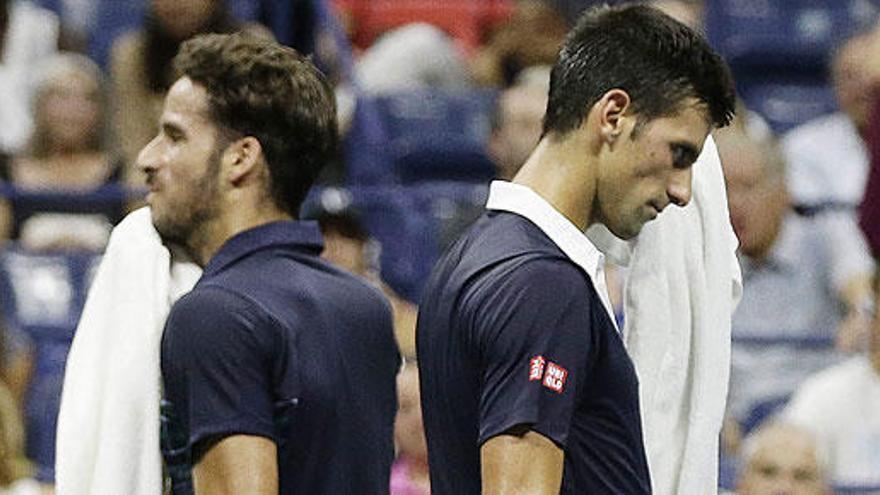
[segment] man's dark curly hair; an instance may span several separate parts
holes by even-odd
[[[211,118],[221,131],[235,137],[251,136],[260,141],[270,175],[270,193],[276,205],[295,217],[304,198],[322,168],[337,152],[338,137],[334,94],[326,79],[311,62],[293,49],[268,40],[241,34],[209,34],[195,37],[185,42],[173,63],[177,77],[187,77],[207,90]]]

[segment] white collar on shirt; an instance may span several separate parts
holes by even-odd
[[[607,290],[604,272],[604,256],[580,229],[529,187],[509,182],[496,180],[491,183],[489,197],[486,205],[487,209],[511,212],[519,215],[529,220],[548,236],[560,249],[569,258],[589,275],[598,294],[610,316],[612,321],[616,323]]]

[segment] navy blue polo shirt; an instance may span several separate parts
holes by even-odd
[[[425,290],[418,321],[417,334],[423,415],[428,445],[432,494],[464,495],[481,493],[480,447],[485,441],[511,430],[526,427],[550,439],[565,452],[561,494],[643,494],[651,491],[640,423],[637,377],[622,341],[587,273],[563,252],[545,232],[522,215],[500,211],[489,211],[447,251],[435,268]]]
[[[400,364],[389,305],[378,290],[320,258],[322,239],[316,222],[283,221],[271,223],[241,233],[228,240],[206,266],[203,275],[192,291],[174,305],[167,320],[162,342],[163,408],[163,451],[177,494],[191,490],[190,469],[212,445],[225,437],[240,434],[268,437],[277,444],[280,493],[372,494],[387,493],[393,453],[393,423],[396,410],[396,373]]]

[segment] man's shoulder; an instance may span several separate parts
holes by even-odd
[[[172,306],[168,321],[181,320],[185,323],[195,320],[199,322],[206,323],[212,320],[216,322],[224,321],[229,322],[241,319],[242,317],[250,319],[258,317],[261,312],[258,305],[248,296],[244,292],[221,285],[212,283],[198,283],[190,292],[184,295]]]
[[[527,255],[544,255],[550,257],[566,258],[564,254],[552,240],[540,228],[527,218],[514,213],[495,211],[490,211],[476,223],[460,241],[465,257],[476,260],[485,260],[491,264],[494,260]]]
[[[501,212],[491,212],[479,221],[444,257],[438,266],[441,270],[449,270],[449,275],[438,283],[444,292],[461,290],[468,298],[503,291],[509,294],[512,287],[521,290],[552,290],[556,291],[575,290],[582,292],[590,282],[588,275],[560,250],[548,236],[529,220],[516,214]]]

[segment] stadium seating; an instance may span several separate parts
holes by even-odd
[[[797,72],[810,74],[824,72],[828,56],[837,44],[856,30],[872,22],[877,10],[876,4],[871,0],[707,0],[706,5],[706,31],[710,41],[725,57],[737,73],[745,70],[770,68],[778,71]]]
[[[494,175],[494,167],[484,151],[490,130],[490,118],[497,92],[489,90],[458,91],[433,89],[423,89],[369,98],[360,98],[354,124],[347,142],[348,156],[348,179],[351,184],[407,183],[432,180],[486,181]]]
[[[816,117],[835,111],[837,106],[830,84],[827,67],[829,58],[838,44],[853,33],[870,24],[878,12],[877,0],[707,0],[706,5],[706,31],[710,41],[730,64],[735,76],[739,93],[748,106],[762,115],[778,134]]]
[[[37,478],[52,482],[55,453],[55,428],[58,411],[66,357],[87,292],[99,259],[97,255],[88,253],[68,254],[40,254],[23,251],[13,246],[0,252],[0,292],[6,324],[17,328],[30,338],[33,343],[35,370],[25,397],[26,453],[37,465]]]
[[[796,78],[789,79],[781,77],[773,79],[743,77],[738,83],[738,91],[746,106],[761,115],[775,133],[781,134],[801,124],[820,116],[833,112],[838,108],[833,89],[822,80],[813,81]]]

